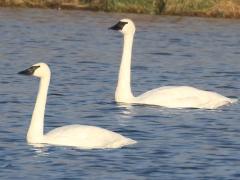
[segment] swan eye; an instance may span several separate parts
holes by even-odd
[[[118,23],[108,29],[117,30],[122,30],[125,25],[129,23],[127,22],[119,21]]]
[[[18,74],[29,75],[33,75],[36,69],[37,69],[41,66],[31,66],[31,67],[25,70],[18,73]]]

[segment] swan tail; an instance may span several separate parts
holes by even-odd
[[[232,104],[238,102],[238,99],[229,99],[229,103]]]
[[[126,139],[122,140],[124,141],[118,142],[117,142],[111,145],[112,146],[108,148],[120,148],[125,146],[132,145],[137,143],[138,142],[132,139],[128,138]]]
[[[235,99],[227,98],[227,99],[221,102],[220,102],[217,104],[216,105],[213,109],[215,109],[225,105],[229,105],[237,102],[238,100],[239,99]]]

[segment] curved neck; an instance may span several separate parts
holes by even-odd
[[[119,71],[118,82],[115,94],[115,100],[118,102],[129,102],[133,97],[133,95],[131,89],[131,63],[132,49],[134,34],[127,34],[129,35],[124,35],[124,38],[123,51],[121,63]]]
[[[44,118],[46,102],[47,98],[48,88],[50,80],[50,75],[47,77],[41,78],[37,97],[36,102],[32,116],[32,117],[28,131],[27,136],[27,141],[31,143],[39,143],[43,139],[44,127]]]

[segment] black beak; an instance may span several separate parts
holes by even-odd
[[[116,31],[121,30],[123,29],[123,28],[127,23],[128,22],[124,22],[120,21],[118,23],[108,29],[114,30],[118,30]]]
[[[25,75],[33,75],[34,71],[41,66],[33,66],[25,70],[18,72],[18,74]]]

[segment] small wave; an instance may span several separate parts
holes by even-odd
[[[49,96],[66,96],[64,94],[56,93],[49,93]]]
[[[165,52],[153,52],[148,54],[157,55],[166,56],[170,56],[174,54],[166,52]]]

